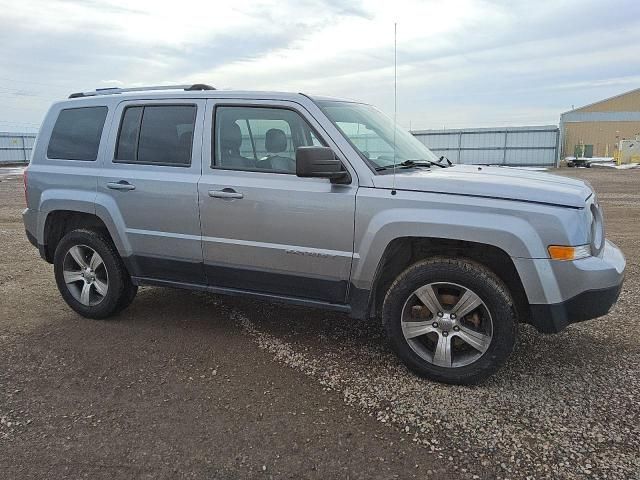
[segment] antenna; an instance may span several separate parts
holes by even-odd
[[[394,100],[393,137],[393,172],[392,189],[391,194],[394,195],[396,194],[396,143],[397,117],[397,22],[394,22]]]

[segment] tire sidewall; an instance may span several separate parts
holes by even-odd
[[[57,246],[54,256],[54,270],[57,286],[63,298],[70,307],[83,316],[90,318],[105,318],[116,312],[122,298],[125,281],[119,258],[109,243],[98,233],[86,230],[74,230],[63,237]],[[67,252],[75,245],[85,245],[96,251],[102,257],[108,276],[108,292],[99,304],[92,306],[86,306],[76,300],[69,290],[64,279],[63,264]]]
[[[476,383],[491,374],[504,363],[513,349],[517,334],[517,323],[511,298],[506,288],[499,279],[484,267],[471,261],[455,261],[434,259],[415,264],[400,275],[389,290],[385,299],[383,309],[383,321],[391,346],[410,369],[419,374],[445,383]],[[491,344],[485,353],[473,363],[461,367],[449,368],[437,366],[421,358],[411,347],[404,337],[401,325],[401,313],[405,303],[411,294],[423,285],[440,282],[453,283],[472,290],[482,299],[490,313],[493,324],[493,332]]]

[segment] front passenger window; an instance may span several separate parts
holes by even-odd
[[[295,161],[295,150],[301,146],[325,145],[306,122],[296,111],[282,108],[244,107],[223,106],[216,109],[214,127],[214,158],[211,167],[225,169],[258,171],[294,174],[296,170]]]

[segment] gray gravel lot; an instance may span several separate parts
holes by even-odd
[[[422,380],[409,373],[387,349],[379,324],[351,320],[343,315],[211,295],[144,288],[130,309],[114,322],[91,322],[71,313],[57,295],[50,266],[42,263],[23,237],[18,215],[22,200],[19,179],[0,181],[0,428],[0,478],[88,477],[133,478],[270,478],[580,478],[640,479],[640,332],[639,328],[640,171],[565,169],[560,174],[584,177],[594,185],[604,206],[608,236],[624,250],[628,263],[626,283],[618,304],[606,318],[569,327],[560,335],[544,336],[523,325],[517,350],[505,368],[480,387],[445,386]]]

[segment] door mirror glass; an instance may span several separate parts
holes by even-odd
[[[299,177],[322,178],[328,178],[334,183],[350,183],[349,175],[339,159],[337,159],[332,149],[328,147],[308,146],[303,147],[298,147],[296,151],[296,175]]]

